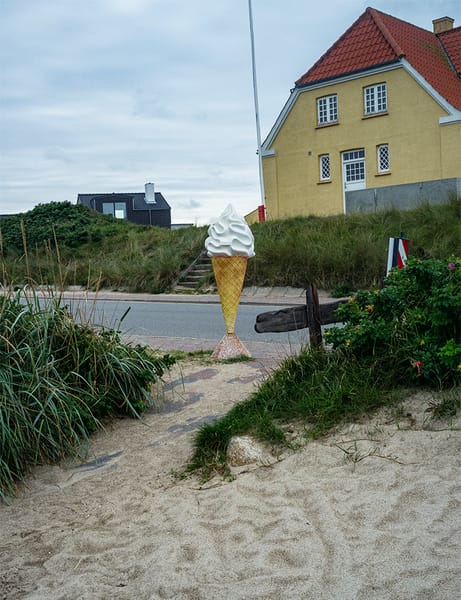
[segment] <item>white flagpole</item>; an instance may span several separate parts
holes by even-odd
[[[254,100],[256,124],[257,141],[260,189],[261,201],[260,210],[258,212],[260,221],[264,221],[266,213],[265,198],[262,163],[261,138],[259,116],[259,109],[256,74],[255,55],[254,41],[253,20],[251,0],[248,0],[250,34],[251,46],[252,68],[253,84]]]

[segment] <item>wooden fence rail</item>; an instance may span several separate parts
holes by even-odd
[[[338,322],[335,313],[338,307],[349,300],[342,299],[326,303],[319,304],[317,288],[311,283],[306,289],[306,304],[289,307],[280,310],[267,312],[257,315],[254,328],[257,333],[282,332],[292,331],[305,328],[309,329],[310,345],[318,347],[322,345],[322,335],[321,326],[327,324]]]

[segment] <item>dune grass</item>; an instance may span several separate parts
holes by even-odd
[[[98,286],[129,291],[155,293],[169,290],[177,277],[203,250],[207,227],[192,227],[176,230],[139,226],[112,218],[69,203],[53,203],[38,207],[19,217],[4,219],[0,224],[0,249],[3,284],[19,285],[30,282],[23,251],[25,241],[29,251],[30,268],[36,283],[89,286],[94,289]],[[245,285],[306,287],[311,282],[321,289],[355,290],[369,288],[379,283],[385,273],[388,238],[398,236],[402,230],[410,240],[410,254],[420,258],[444,258],[452,254],[461,256],[461,201],[455,200],[445,205],[425,205],[410,211],[388,210],[374,213],[329,217],[298,217],[253,225],[256,255],[249,263]]]
[[[35,293],[29,294],[21,291],[16,293],[10,292],[0,297],[0,499],[14,494],[16,482],[22,480],[34,465],[57,461],[77,452],[88,435],[99,427],[104,418],[116,415],[139,416],[153,401],[149,389],[175,361],[168,355],[154,357],[145,347],[122,344],[117,330],[111,329],[99,329],[92,325],[76,323],[73,316],[61,302],[59,295],[52,295],[46,302]]]
[[[32,210],[21,215],[4,219],[0,224],[0,256],[2,264],[1,275],[4,285],[13,285],[35,284],[65,286],[76,285],[96,289],[100,287],[136,292],[158,293],[168,289],[179,274],[201,251],[206,235],[206,228],[192,227],[176,230],[136,225],[101,214],[79,205],[64,202],[39,205]]]
[[[183,476],[196,475],[204,482],[216,475],[227,477],[230,473],[227,455],[227,449],[232,436],[249,435],[276,447],[291,446],[290,438],[285,434],[294,424],[303,434],[306,440],[321,437],[339,425],[368,417],[381,406],[392,406],[422,387],[393,380],[392,374],[384,373],[377,363],[359,360],[341,350],[330,351],[306,348],[296,356],[287,358],[250,397],[234,406],[226,415],[215,422],[202,426],[194,438],[192,458],[179,475]],[[431,388],[434,399],[430,408],[434,418],[446,419],[455,415],[461,408],[461,385],[455,384],[450,389]]]
[[[379,284],[385,274],[388,243],[389,237],[397,237],[402,230],[410,241],[410,255],[420,258],[445,258],[451,255],[461,256],[461,201],[454,200],[449,204],[438,206],[429,204],[410,211],[388,210],[374,213],[329,217],[298,217],[253,225],[256,255],[249,263],[248,282],[255,285],[306,287],[310,283],[314,283],[320,289],[335,290],[339,285],[351,290],[368,289]]]
[[[304,436],[314,438],[324,434],[340,422],[364,416],[383,404],[396,400],[399,396],[398,391],[380,381],[372,365],[365,366],[340,352],[329,352],[319,349],[306,348],[296,356],[287,358],[250,397],[232,408],[225,416],[214,423],[204,425],[195,436],[192,459],[185,469],[184,474],[195,472],[205,481],[216,474],[225,475],[229,473],[226,453],[231,437],[241,435],[252,435],[256,438],[277,445],[288,444],[284,427],[292,422],[304,423]]]

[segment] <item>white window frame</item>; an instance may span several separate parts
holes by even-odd
[[[319,175],[320,181],[331,181],[331,169],[330,154],[323,154],[319,156]]]
[[[365,116],[378,114],[387,112],[387,86],[385,82],[365,87],[363,91],[364,112]]]
[[[344,180],[346,185],[355,185],[364,183],[366,180],[365,149],[363,148],[342,152],[342,158],[344,173]]]
[[[324,125],[338,122],[338,98],[337,94],[332,94],[334,95],[324,96],[320,98],[317,98],[317,121],[318,125]]]
[[[103,201],[102,208],[103,214],[110,215],[117,219],[127,219],[127,211],[126,202],[119,202]]]
[[[389,144],[385,143],[377,146],[377,159],[378,173],[390,173],[390,161]]]

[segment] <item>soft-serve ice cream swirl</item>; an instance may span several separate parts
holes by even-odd
[[[242,256],[247,258],[251,258],[255,255],[254,250],[254,237],[248,225],[244,219],[236,213],[232,205],[229,204],[218,220],[209,226],[208,233],[208,237],[205,242],[205,247],[210,257],[225,256]]]

